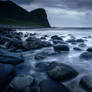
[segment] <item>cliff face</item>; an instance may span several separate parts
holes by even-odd
[[[50,25],[48,21],[46,11],[43,9],[42,8],[34,10],[30,12],[27,11],[21,7],[11,1],[0,1],[0,17],[1,19],[6,19],[11,22],[11,21],[14,22],[16,21],[17,24],[20,20],[20,23],[24,22],[23,23],[26,27],[26,24],[29,24],[30,27],[32,23],[33,24],[37,26],[38,25],[39,26],[50,27]],[[2,20],[4,21],[6,20]],[[2,24],[1,22],[0,24]]]

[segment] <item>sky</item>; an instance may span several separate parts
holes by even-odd
[[[92,0],[11,0],[13,1],[20,5],[24,8],[28,10],[28,11],[32,11],[33,9],[40,8],[44,8],[46,10],[48,17],[49,23],[50,21],[51,26],[56,27],[92,27]]]

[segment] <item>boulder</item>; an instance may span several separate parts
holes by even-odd
[[[83,76],[80,81],[80,85],[84,90],[89,91],[91,92],[92,90],[92,76],[88,76],[90,75],[86,76]]]
[[[86,50],[89,52],[92,52],[92,47],[90,47]]]
[[[32,76],[28,74],[24,74],[22,75],[18,75],[13,79],[9,85],[10,85],[10,87],[17,91],[21,90],[32,85],[34,80]]]
[[[85,43],[81,43],[80,45],[79,43],[79,47],[83,47],[81,48],[86,47],[86,44]]]
[[[23,62],[24,62],[24,60],[21,54],[14,53],[12,52],[7,51],[9,50],[1,49],[0,47],[0,63],[10,64],[15,65],[19,64]]]
[[[54,49],[57,51],[69,51],[69,47],[67,45],[61,44],[56,44],[55,46],[54,44]]]
[[[81,51],[82,49],[78,47],[74,47],[73,49],[77,51]]]
[[[53,40],[53,43],[56,44],[67,44],[67,43],[61,40]]]
[[[39,91],[36,92],[70,92],[69,89],[62,84],[59,83],[55,81],[49,80],[44,80],[40,82],[39,87]]]
[[[47,41],[41,41],[41,39],[34,37],[29,37],[24,43],[24,48],[29,50],[30,49],[39,49],[45,47],[51,46],[51,44]]]
[[[84,53],[80,54],[80,59],[88,59],[86,60],[92,59],[92,53],[90,52],[82,52]]]
[[[84,42],[84,40],[82,39],[77,39],[76,41],[80,43],[80,42]]]
[[[66,42],[73,44],[76,44],[77,43],[75,39],[68,39]]]
[[[0,92],[1,92],[1,90],[4,90],[6,86],[7,86],[14,76],[15,74],[15,70],[14,66],[13,66],[9,64],[2,64],[0,63]]]
[[[55,35],[50,38],[53,40],[61,40],[62,42],[63,39],[57,35]]]
[[[61,63],[52,62],[49,66],[51,68],[53,68],[48,71],[47,72],[48,76],[52,79],[58,81],[66,81],[70,80],[74,78],[78,75],[78,72],[76,70],[69,66],[65,64]]]

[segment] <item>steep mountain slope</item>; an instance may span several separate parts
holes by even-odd
[[[33,27],[38,26],[36,27],[40,26],[38,27],[42,26],[46,27],[50,27],[50,25],[48,21],[46,11],[43,9],[38,9],[34,10],[31,12],[29,12],[24,9],[13,2],[11,1],[0,1],[0,24],[18,25],[29,26],[35,26]]]

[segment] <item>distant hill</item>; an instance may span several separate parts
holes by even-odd
[[[29,12],[23,8],[14,3],[15,2],[9,1],[0,1],[0,24],[16,25],[27,26],[42,27],[50,27],[50,25],[48,21],[46,11],[45,10],[41,8],[34,10],[30,12]]]

